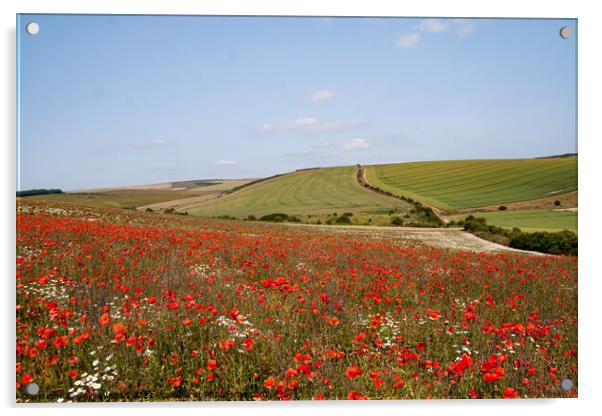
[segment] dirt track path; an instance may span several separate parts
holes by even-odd
[[[389,238],[407,241],[414,241],[437,247],[468,251],[483,252],[509,252],[522,253],[534,255],[543,255],[542,253],[520,250],[512,248],[499,244],[481,239],[459,228],[423,228],[368,226],[322,225],[308,224],[282,223],[283,226],[298,227],[305,227],[333,233],[341,233],[370,239]]]

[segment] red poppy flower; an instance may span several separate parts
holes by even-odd
[[[519,397],[519,393],[512,388],[508,387],[509,388],[505,388],[503,392],[503,398],[506,399],[512,399],[517,398]]]
[[[244,346],[246,350],[252,350],[254,345],[254,340],[251,338],[245,338],[243,341]]]
[[[216,360],[209,360],[207,364],[207,369],[209,370],[213,370],[217,368],[217,364]]]
[[[352,367],[347,369],[346,374],[349,379],[353,379],[358,376],[364,373],[363,372],[360,368],[353,366],[355,367]]]
[[[182,380],[182,376],[180,375],[181,376],[172,377],[167,380],[167,384],[172,386],[175,388],[179,387],[181,384]]]
[[[268,377],[264,382],[264,387],[269,390],[271,390],[275,384],[275,381],[273,377]]]
[[[99,324],[102,326],[104,326],[108,324],[111,320],[111,318],[109,314],[107,313],[103,313],[99,318]]]

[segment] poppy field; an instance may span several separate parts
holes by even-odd
[[[18,402],[268,400],[445,399],[577,397],[577,257],[532,255],[520,253],[481,253],[443,249],[396,240],[329,233],[324,231],[238,221],[225,221],[112,210],[96,216],[89,210],[74,216],[62,209],[19,210],[17,214],[16,269],[16,397]],[[36,382],[41,390],[33,397],[23,387]],[[565,378],[575,383],[569,391],[560,388]]]

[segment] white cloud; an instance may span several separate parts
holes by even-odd
[[[367,140],[358,138],[353,138],[344,143],[343,144],[343,148],[348,151],[350,151],[356,149],[364,149],[370,147],[370,145]]]
[[[417,33],[409,33],[411,34],[404,35],[399,38],[397,42],[397,47],[402,48],[415,48],[418,44],[420,40],[420,35]]]
[[[449,22],[438,19],[426,19],[421,22],[419,27],[421,31],[436,33],[443,32],[449,28]]]
[[[217,165],[224,166],[234,165],[238,164],[238,162],[234,160],[218,160],[214,163]]]
[[[465,19],[456,19],[454,21],[456,25],[456,31],[457,35],[461,37],[465,37],[467,36],[474,31],[475,27],[475,24]]]
[[[326,89],[322,90],[320,90],[315,92],[311,97],[311,101],[315,103],[326,101],[332,98],[336,95],[336,92],[332,90]]]
[[[352,127],[358,125],[359,123],[353,120],[331,121],[323,121],[313,117],[307,117],[294,120],[294,121],[282,123],[269,123],[262,125],[259,129],[259,131],[268,133],[275,132],[279,132],[295,130],[300,130],[312,133],[316,132],[337,131]]]

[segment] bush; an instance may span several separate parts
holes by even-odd
[[[351,224],[351,222],[350,217],[346,215],[343,215],[339,217],[335,220],[336,224]]]
[[[154,212],[153,209],[152,209],[149,207],[148,207],[144,210],[147,212]]]
[[[258,219],[253,215],[248,215],[247,220],[251,221],[255,221]]]
[[[578,255],[578,238],[576,233],[566,230],[554,233],[546,232],[520,233],[513,237],[510,243],[510,247],[519,249],[530,250],[553,254],[561,254]]]
[[[556,206],[560,206],[561,205],[561,201],[557,200],[554,202],[555,207]]]
[[[538,232],[530,233],[522,232],[520,228],[514,227],[511,231],[494,225],[487,225],[485,218],[477,218],[471,215],[464,220],[464,230],[471,232],[489,240],[494,240],[498,242],[506,241],[506,244],[514,248],[552,254],[560,254],[577,255],[578,249],[578,237],[576,233],[567,230],[553,233],[547,232]]]
[[[403,226],[403,221],[399,216],[395,216],[391,218],[391,224],[397,226]]]
[[[287,214],[279,213],[272,213],[274,214],[270,214],[260,217],[259,221],[279,222],[283,222],[288,220],[289,218]]]
[[[507,210],[507,207],[504,205],[500,205],[498,209],[501,211],[503,211]]]
[[[232,220],[236,219],[235,217],[228,215],[223,215],[219,216],[215,217],[215,218],[227,220]]]
[[[19,197],[33,196],[37,195],[54,194],[61,194],[64,192],[60,189],[32,189],[30,190],[16,191],[16,196]]]
[[[175,213],[175,209],[173,208],[168,208],[164,210],[164,213],[172,214]]]

